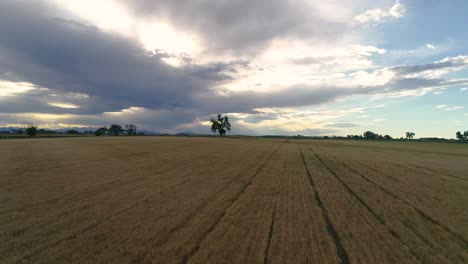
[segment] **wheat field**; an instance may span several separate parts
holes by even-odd
[[[249,138],[172,137],[88,137],[84,138],[17,139],[0,140],[0,263],[468,263],[468,145],[435,143],[296,140]]]

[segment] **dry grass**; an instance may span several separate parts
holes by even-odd
[[[309,263],[468,263],[468,150],[465,145],[432,143],[268,140],[258,139],[142,137],[86,138],[0,140],[0,263]]]

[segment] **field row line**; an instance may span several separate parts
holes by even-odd
[[[382,218],[377,215],[367,203],[363,201],[363,199],[354,192],[339,176],[320,158],[316,152],[314,152],[309,146],[309,149],[314,155],[317,159],[324,167],[327,171],[331,174],[344,186],[348,193],[352,195],[371,215],[375,217],[378,222],[385,226],[391,235],[399,241],[408,249],[411,254],[412,255],[421,262],[421,261],[415,252],[413,252],[409,246],[403,241],[401,239],[398,234],[394,232],[394,230],[385,223]]]
[[[269,230],[267,238],[267,245],[265,248],[263,263],[265,264],[269,263],[269,259],[268,258],[270,250],[271,242],[273,235],[274,230],[276,221],[276,216],[278,208],[279,201],[280,195],[280,191],[284,181],[284,178],[283,178],[286,165],[286,161],[285,161],[282,168],[281,177],[278,185],[275,204],[274,203],[274,208],[272,214],[271,221],[269,226]]]
[[[251,184],[258,175],[261,172],[268,162],[278,151],[284,144],[283,142],[274,152],[272,152],[261,166],[259,167],[251,178],[246,185],[244,185],[240,192],[234,197],[230,205],[226,207],[221,215],[215,222],[208,230],[204,235],[203,237],[192,250],[190,253],[183,257],[182,263],[189,263],[191,259],[199,250],[201,246],[206,239],[215,229],[223,219],[229,210],[233,207],[236,202],[246,191]]]
[[[145,243],[157,243],[153,246],[160,246],[164,244],[163,240],[166,240],[174,233],[178,230],[193,218],[197,213],[208,205],[212,200],[211,198],[216,196],[224,190],[224,188],[220,188],[220,190],[214,194],[210,195],[210,199],[206,198],[204,202],[200,204],[186,216],[182,220],[182,221],[171,228],[168,231],[163,237],[158,234],[146,240]],[[228,185],[237,180],[239,176],[241,176],[244,172],[252,169],[255,165],[245,169],[237,175],[232,179],[225,184]],[[93,253],[94,255],[98,254],[111,246],[108,245]],[[84,259],[82,263],[86,263],[93,256],[91,255]],[[122,241],[123,242],[128,241],[128,238]],[[155,241],[152,241],[156,238],[159,238]],[[249,149],[256,148],[253,147]]]
[[[467,244],[464,238],[436,220],[429,216],[421,210],[407,201],[399,197],[388,190],[381,185],[371,180],[367,177],[363,175],[350,166],[340,160],[336,159],[341,164],[346,167],[366,181],[377,187],[377,188],[393,198],[399,201],[408,206],[417,212],[423,219],[427,220],[433,224],[437,225],[441,227],[446,231],[463,242],[465,247],[467,247]],[[421,261],[417,254],[413,251],[411,249],[390,226],[387,225],[384,220],[380,217],[372,210],[368,204],[364,202],[362,198],[358,195],[320,158],[316,152],[309,148],[316,157],[332,175],[342,183],[345,188],[382,224],[386,226],[390,233],[402,243],[410,252],[414,256]],[[405,223],[400,221],[401,224],[410,230],[422,241],[432,248],[434,248],[432,243],[425,238],[418,232],[412,229],[409,225]],[[447,255],[443,253],[445,257],[449,257]]]
[[[463,242],[465,247],[468,248],[468,241],[463,237],[459,234],[454,231],[449,227],[443,224],[439,221],[430,216],[421,209],[411,203],[405,199],[404,199],[393,193],[381,185],[360,173],[353,168],[343,162],[339,160],[336,160],[345,166],[347,167],[366,181],[374,185],[380,189],[382,191],[386,193],[395,199],[414,209],[415,211],[425,219],[432,223],[441,227],[446,231]]]
[[[350,263],[348,255],[340,239],[334,226],[330,219],[327,211],[323,204],[319,194],[318,193],[313,178],[307,165],[304,156],[301,145],[299,145],[300,152],[301,156],[310,184],[314,191],[314,196],[322,212],[322,216],[326,224],[326,228],[334,243],[341,263],[346,264]]]
[[[329,145],[329,147],[342,147],[361,148],[370,149],[374,151],[378,150],[391,151],[398,152],[402,150],[394,148],[390,148],[371,146],[373,147],[365,146],[349,145],[343,144],[342,144],[335,146]],[[468,154],[457,153],[439,152],[432,152],[419,150],[409,149],[404,149],[404,151],[409,152],[413,152],[427,154],[438,154],[454,156],[468,156]]]
[[[408,163],[406,163],[407,165],[412,166],[418,168],[420,168],[419,170],[405,166],[403,166],[397,163],[392,163],[392,165],[413,171],[418,173],[437,178],[437,176],[425,172],[421,170],[420,169],[424,169],[430,171],[447,176],[453,178],[467,182],[468,182],[468,179],[454,175],[446,173],[445,173],[435,170],[430,169],[416,165]]]
[[[110,220],[134,208],[143,203],[145,203],[161,195],[161,193],[157,193],[139,201],[108,216],[100,220],[95,221],[92,223],[76,231],[71,235],[66,236],[54,242],[52,245],[41,247],[39,249],[35,250],[29,254],[22,257],[28,259],[40,253],[46,248],[50,247],[54,247],[58,245],[67,240],[72,239],[79,233],[81,234],[94,228],[95,228],[101,224]],[[185,183],[189,182],[189,179],[185,179],[178,182],[171,186],[173,187],[185,184]],[[54,218],[53,222],[58,221],[59,218]],[[138,181],[133,181],[139,183],[139,184],[144,182]],[[43,225],[46,226],[50,226],[51,223]],[[134,189],[138,189],[138,185],[134,188]],[[71,209],[69,210],[75,210]],[[140,179],[142,178],[137,178]]]

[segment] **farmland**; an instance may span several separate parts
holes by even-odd
[[[0,140],[0,263],[288,263],[468,263],[468,146],[461,144],[263,139],[183,137],[91,137],[87,138],[18,139]]]

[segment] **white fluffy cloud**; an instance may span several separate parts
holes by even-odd
[[[399,18],[403,17],[406,11],[406,7],[397,0],[393,6],[389,8],[385,9],[377,8],[368,10],[363,13],[356,16],[355,21],[360,24],[369,25],[375,25],[386,21],[390,19]]]

